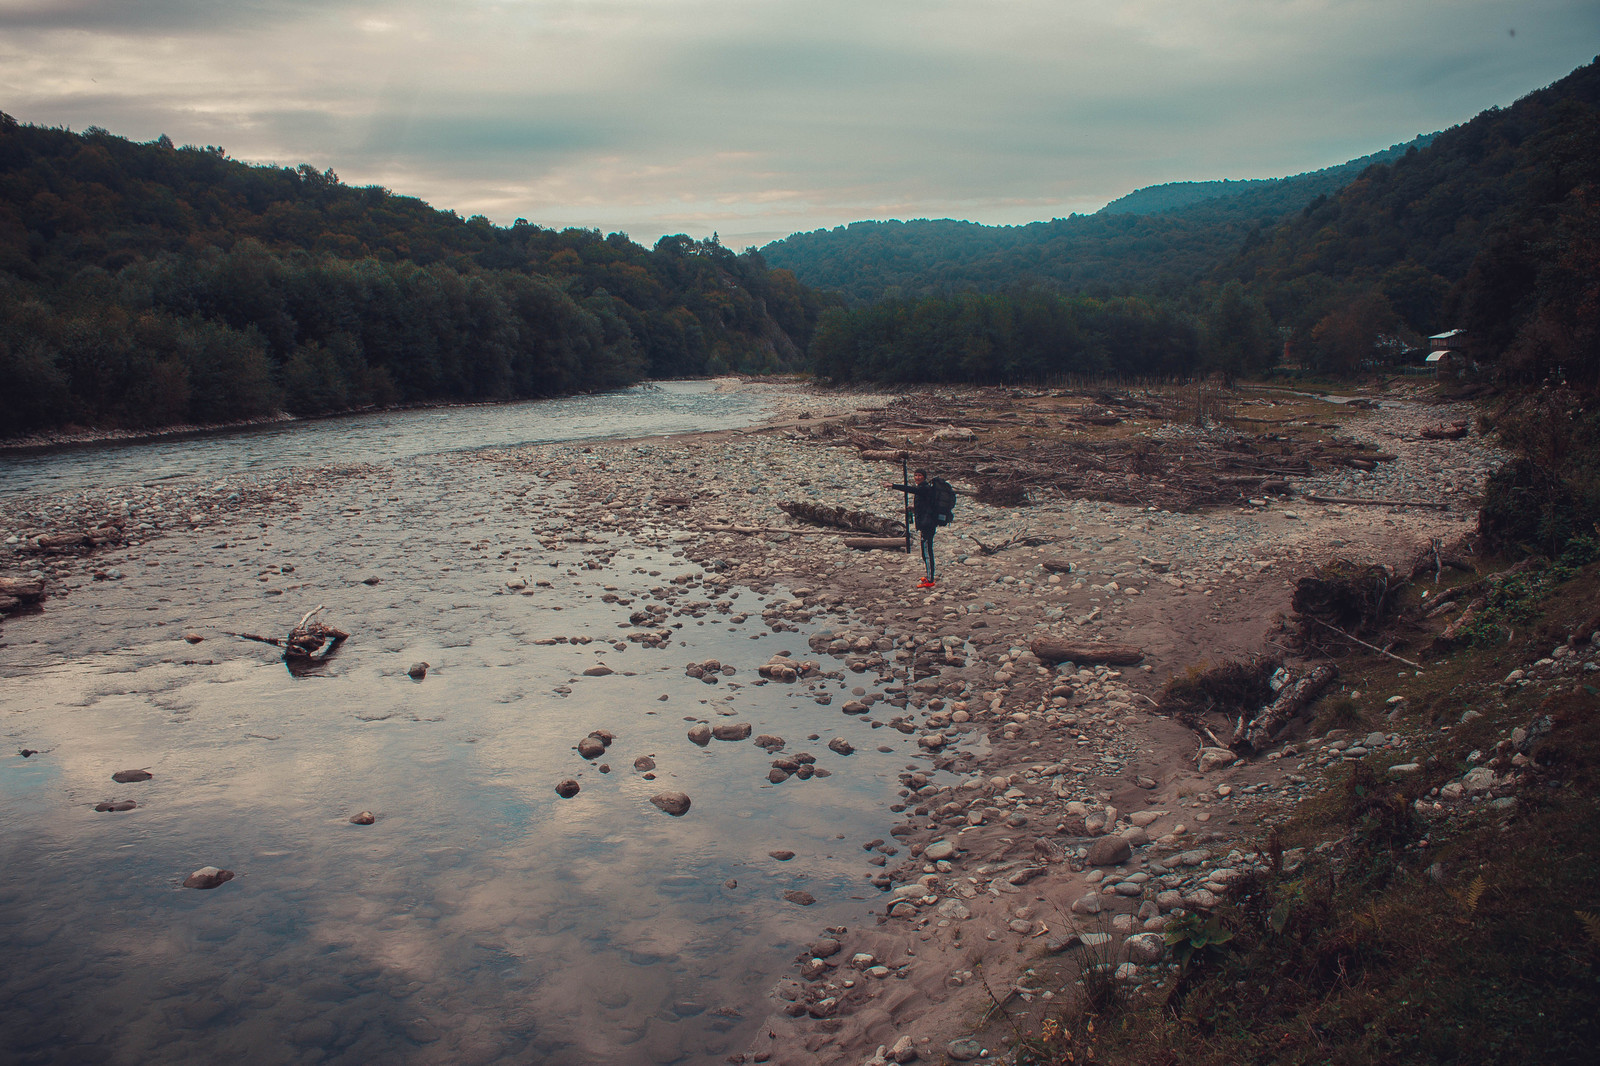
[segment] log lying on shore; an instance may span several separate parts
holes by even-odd
[[[45,598],[45,587],[42,579],[0,576],[0,611],[9,611],[24,606],[36,605]]]
[[[1338,676],[1338,668],[1331,664],[1322,664],[1300,679],[1286,686],[1272,703],[1253,719],[1247,722],[1241,718],[1229,743],[1230,748],[1243,754],[1252,754],[1266,746],[1285,725],[1313,702]]]
[[[846,537],[843,542],[846,547],[859,550],[883,550],[906,551],[907,547],[907,540],[903,535],[899,537]]]
[[[1444,501],[1411,500],[1395,499],[1338,497],[1313,494],[1307,494],[1306,499],[1314,502],[1336,504],[1411,507],[1427,508],[1444,511],[1449,510],[1449,503]]]
[[[1136,646],[1101,642],[1075,641],[1051,637],[1040,637],[1032,642],[1031,652],[1042,661],[1053,663],[1068,661],[1083,664],[1132,665],[1140,663],[1145,657],[1143,651]]]
[[[909,453],[904,450],[874,450],[863,450],[858,454],[861,459],[869,461],[884,461],[899,462],[909,458]]]
[[[781,510],[795,519],[814,525],[888,537],[899,535],[903,537],[905,528],[902,521],[883,518],[866,512],[800,501],[781,501],[778,505]]]
[[[1419,434],[1422,438],[1432,440],[1458,440],[1464,438],[1468,432],[1470,424],[1466,421],[1457,421],[1447,425],[1439,425],[1427,427],[1421,430]]]
[[[119,545],[125,542],[125,532],[120,526],[112,524],[91,529],[45,534],[24,540],[19,546],[20,551],[38,554],[61,554],[86,553],[108,545]]]

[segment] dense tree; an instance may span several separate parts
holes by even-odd
[[[642,377],[791,369],[799,364],[818,318],[831,301],[750,254],[676,234],[647,251],[620,233],[494,226],[480,215],[467,219],[379,188],[349,188],[331,169],[256,167],[233,162],[220,147],[174,147],[168,138],[138,145],[94,127],[82,133],[26,126],[0,113],[0,370],[2,433],[28,432],[69,423],[138,426],[248,418],[285,408],[302,414],[400,402],[533,397],[625,385]]]

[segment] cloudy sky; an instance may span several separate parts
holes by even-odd
[[[192,0],[0,0],[0,109],[34,125],[104,128],[139,141],[166,134],[179,144],[220,145],[239,160],[332,168],[350,185],[380,184],[466,215],[623,231],[647,245],[664,233],[711,234],[737,249],[803,230],[870,218],[954,217],[1007,225],[1092,210],[1137,187],[1166,181],[1279,176],[1334,164],[1471,118],[1562,77],[1600,52],[1600,3],[1590,0]]]

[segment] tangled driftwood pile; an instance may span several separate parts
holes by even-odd
[[[292,672],[313,668],[325,662],[335,654],[342,643],[350,637],[348,633],[314,619],[316,615],[326,609],[325,604],[306,613],[284,638],[266,637],[249,633],[229,633],[234,636],[282,648],[284,660]]]
[[[1156,710],[1171,715],[1197,732],[1213,749],[1228,749],[1240,755],[1252,755],[1268,745],[1289,722],[1312,704],[1338,675],[1337,667],[1326,663],[1310,667],[1296,677],[1277,657],[1261,656],[1235,661],[1170,681]]]
[[[1168,436],[1092,436],[1079,432],[1085,426],[1106,426],[1136,419],[1166,421],[1177,413],[1173,403],[1157,398],[1102,392],[1094,395],[1090,406],[1045,416],[997,393],[992,416],[974,416],[969,406],[957,407],[930,394],[911,395],[881,410],[864,414],[853,427],[829,431],[856,447],[863,459],[900,461],[904,457],[943,475],[977,484],[982,501],[1003,505],[1025,505],[1030,489],[1051,488],[1077,496],[1173,510],[1189,510],[1289,491],[1288,477],[1310,476],[1332,465],[1368,470],[1397,457],[1350,440],[1300,438],[1273,432],[1257,434],[1181,433]],[[954,423],[977,432],[961,435],[951,430]]]

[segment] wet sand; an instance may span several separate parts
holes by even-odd
[[[139,1039],[94,1043],[104,1061],[230,1047],[251,1033],[248,1016],[303,1019],[284,1061],[336,1061],[365,1052],[407,1061],[493,1061],[536,1052],[551,1061],[621,1056],[640,1061],[860,1062],[903,1037],[927,1060],[946,1054],[989,1001],[978,974],[1000,995],[1068,929],[1115,931],[1119,949],[1145,899],[1107,893],[1100,914],[1074,914],[1073,904],[1102,891],[1084,862],[1093,815],[1146,831],[1122,875],[1154,869],[1226,870],[1230,846],[1304,791],[1276,760],[1200,775],[1192,732],[1146,712],[1165,677],[1263,647],[1296,575],[1330,551],[1392,561],[1434,536],[1458,537],[1470,514],[1290,503],[1186,515],[1057,498],[1006,511],[962,500],[955,525],[940,535],[941,585],[922,592],[915,556],[857,552],[788,522],[775,503],[796,497],[896,513],[888,468],[814,441],[807,430],[851,401],[796,392],[779,424],[758,432],[527,448],[227,486],[163,506],[202,520],[134,533],[134,545],[52,563],[45,613],[5,620],[8,740],[46,752],[7,770],[62,778],[36,787],[14,823],[70,818],[134,818],[151,812],[75,813],[110,795],[115,760],[154,767],[185,833],[130,848],[129,869],[173,883],[243,838],[252,842],[239,880],[208,893],[131,894],[108,903],[149,909],[134,927],[155,930],[201,898],[212,909],[159,949],[175,968],[212,954],[252,961],[243,974],[198,967]],[[673,729],[644,735],[638,755],[684,750],[685,717],[770,723],[835,777],[767,784],[768,755],[746,741],[676,765],[697,805],[682,821],[653,817],[633,764],[647,691],[668,694]],[[1414,439],[1440,412],[1400,407],[1376,411],[1363,425],[1402,457],[1386,476],[1471,490],[1480,452]],[[356,636],[320,679],[288,686],[269,648],[228,639],[227,631],[278,632],[322,602]],[[8,942],[45,952],[73,939],[71,902],[41,903],[53,856],[37,855],[7,886]],[[558,774],[581,779],[580,805],[630,786],[588,810],[595,853],[568,876],[549,878],[530,828],[547,816],[582,818],[552,793]],[[77,947],[75,969],[31,968],[9,991],[20,1003],[87,979],[115,990],[120,959],[142,957],[150,942]],[[447,766],[478,759],[471,782],[495,781],[498,810],[462,841],[415,812],[462,782]],[[1136,644],[1147,652],[1141,667],[1053,670],[1026,651],[1045,632]],[[315,901],[274,907],[264,920],[315,928],[275,951],[250,937],[249,882],[302,882]],[[637,908],[628,923],[601,936],[577,932],[586,897],[620,894]],[[681,897],[737,912],[735,944],[702,936]],[[367,807],[389,835],[340,852],[305,835],[349,838],[348,814]],[[619,732],[605,776],[565,749],[595,727]],[[755,669],[779,650],[818,664],[812,678],[759,685]],[[212,721],[177,766],[151,740],[205,714]],[[727,844],[694,820],[719,808],[761,826]],[[714,656],[737,666],[712,699],[683,666]],[[614,942],[656,971],[666,957],[671,978],[627,982]],[[555,952],[569,978],[528,981],[527,957]],[[336,955],[339,989],[317,987],[313,943]],[[431,850],[425,893],[404,872],[419,839]],[[1059,539],[985,555],[972,544],[1028,535]],[[337,760],[354,750],[363,786],[337,790]],[[522,612],[561,582],[563,614]],[[76,704],[104,731],[86,743],[67,716]],[[740,789],[755,777],[779,803],[753,807]],[[117,845],[64,829],[65,851]],[[791,530],[751,536],[712,530],[731,523]],[[563,737],[559,759],[529,759],[551,734]],[[662,833],[672,870],[636,838]],[[288,739],[296,750],[258,762],[252,751]],[[848,733],[856,755],[830,754],[827,739]],[[220,812],[210,839],[193,838],[207,810]],[[560,714],[531,728],[518,707]],[[462,701],[508,709],[462,718]],[[195,699],[199,672],[224,698]],[[297,771],[319,784],[309,795],[289,787]],[[431,664],[420,686],[404,676],[415,661]],[[725,883],[764,886],[753,903]],[[1051,574],[1042,563],[1067,558],[1074,571]],[[59,707],[45,730],[33,706]],[[596,638],[602,618],[623,649]],[[325,706],[318,685],[351,702]],[[923,856],[939,840],[950,857]]]

